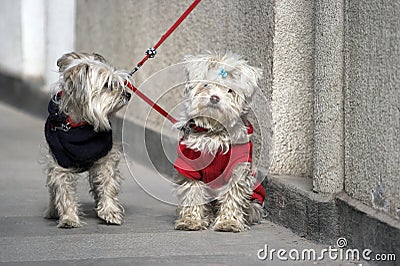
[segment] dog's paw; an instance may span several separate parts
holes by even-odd
[[[212,230],[216,231],[229,232],[242,232],[247,230],[248,228],[249,227],[245,224],[233,219],[219,219],[217,218],[214,223],[212,227]]]
[[[118,212],[110,211],[107,211],[103,212],[98,212],[97,216],[108,224],[121,225],[123,222],[123,213],[119,211]]]
[[[207,229],[208,225],[208,222],[205,220],[186,219],[185,219],[180,219],[175,222],[175,228],[176,230],[195,231],[203,230]]]
[[[253,202],[247,210],[247,219],[249,224],[255,224],[260,223],[262,219],[266,217],[265,211],[263,209],[261,205],[257,202]]]
[[[108,206],[100,204],[99,204],[97,208],[96,207],[97,216],[108,224],[121,225],[123,222],[124,211],[121,205],[117,204],[113,204]]]
[[[82,226],[82,224],[78,216],[74,214],[70,214],[72,215],[63,215],[58,222],[57,228],[78,228]]]

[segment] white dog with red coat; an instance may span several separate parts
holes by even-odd
[[[174,164],[176,171],[175,182],[179,184],[178,191],[179,202],[178,211],[178,218],[175,223],[175,229],[182,230],[201,230],[209,227],[214,230],[238,232],[245,231],[252,224],[260,222],[263,212],[262,207],[265,197],[264,188],[256,180],[254,167],[252,161],[252,143],[250,138],[254,128],[248,119],[249,105],[262,74],[260,69],[251,66],[237,54],[227,53],[223,55],[216,53],[209,53],[204,55],[186,57],[186,81],[184,97],[185,105],[182,117],[176,126],[182,129],[183,134],[178,147],[178,157]]]

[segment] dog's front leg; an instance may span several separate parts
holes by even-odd
[[[212,227],[213,230],[220,231],[241,232],[246,230],[249,228],[247,219],[246,218],[247,214],[246,213],[250,206],[250,200],[252,193],[252,189],[254,185],[254,177],[251,175],[249,163],[239,163],[234,169],[227,185],[221,189],[218,199],[220,207],[216,218]]]
[[[177,212],[178,212],[178,218],[175,222],[175,230],[189,230],[193,231],[206,229],[209,225],[209,221],[207,205],[207,196],[206,185],[202,181],[192,180],[186,180],[179,186],[178,191],[179,204]],[[186,179],[185,177],[182,178]]]
[[[123,221],[124,210],[118,199],[118,195],[120,188],[121,178],[117,168],[120,158],[120,153],[117,148],[114,147],[107,155],[96,162],[94,164],[89,171],[89,180],[91,188],[91,193],[93,194],[96,204],[96,210],[98,217],[105,221],[107,223],[120,225]]]
[[[82,225],[79,216],[79,206],[76,200],[76,177],[72,170],[61,167],[52,160],[49,162],[47,170],[47,184],[50,195],[50,203],[45,215],[46,218],[59,218],[58,227],[68,228],[79,227]]]

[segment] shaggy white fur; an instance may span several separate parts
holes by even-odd
[[[71,53],[63,56],[57,61],[60,71],[60,78],[58,83],[57,90],[63,92],[60,104],[61,109],[65,114],[70,116],[74,122],[80,122],[85,121],[94,126],[94,131],[102,131],[111,129],[109,118],[126,104],[128,100],[125,88],[125,81],[130,81],[130,77],[127,71],[117,70],[108,64],[103,57],[97,54]]]
[[[128,72],[114,69],[112,66],[108,65],[103,57],[97,54],[78,53],[72,52],[61,57],[57,62],[59,68],[60,78],[56,89],[62,92],[62,96],[58,103],[61,112],[75,123],[87,123],[93,126],[93,132],[111,131],[110,118],[129,101],[130,95],[125,88],[125,81],[131,82]],[[111,150],[103,157],[94,162],[88,171],[89,175],[90,191],[94,198],[96,206],[95,210],[99,218],[110,224],[122,224],[124,210],[118,199],[121,179],[117,168],[120,158],[118,147],[114,144]],[[81,227],[79,206],[76,196],[77,175],[82,169],[66,168],[59,165],[50,151],[47,161],[47,185],[50,196],[49,206],[45,214],[46,218],[58,218],[58,227]]]
[[[204,153],[208,153],[214,156],[219,153],[226,154],[232,145],[247,143],[251,140],[247,130],[247,116],[249,109],[249,105],[262,74],[260,69],[250,66],[238,55],[232,53],[220,54],[211,52],[204,55],[186,57],[186,66],[185,107],[179,122],[175,126],[179,128],[183,128],[185,133],[180,143],[190,149]],[[178,173],[174,178],[179,185],[178,192],[179,201],[178,214],[174,229],[185,230],[198,230],[205,229],[210,226],[214,230],[240,232],[248,229],[249,225],[260,221],[262,209],[260,204],[251,202],[251,197],[256,178],[252,175],[254,170],[251,163],[239,163],[234,168],[227,184],[217,189],[212,189],[201,180],[192,180]],[[188,128],[189,123],[205,130],[196,131]]]

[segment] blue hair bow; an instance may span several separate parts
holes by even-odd
[[[220,77],[225,78],[227,77],[227,73],[224,68],[221,68],[220,72],[219,72],[218,76],[222,76]]]

